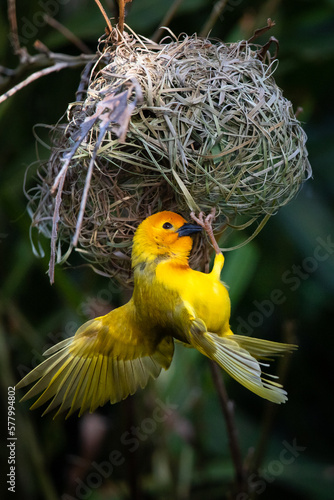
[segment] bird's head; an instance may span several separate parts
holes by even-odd
[[[191,234],[201,231],[201,227],[195,224],[187,223],[183,217],[175,213],[168,211],[163,211],[155,214],[145,219],[138,227],[135,233],[133,241],[132,260],[132,268],[143,262],[147,262],[152,261],[161,256],[172,257],[186,264],[192,247],[192,243]]]

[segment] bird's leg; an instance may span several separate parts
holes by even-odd
[[[198,217],[197,218],[194,212],[190,213],[191,218],[200,226],[204,229],[208,236],[210,240],[217,255],[222,253],[216,240],[213,231],[212,226],[212,222],[214,219],[216,210],[214,206],[211,211],[211,213],[206,216],[205,216],[203,212],[200,212]]]

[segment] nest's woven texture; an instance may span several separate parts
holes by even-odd
[[[261,47],[243,42],[228,44],[187,36],[157,44],[134,35],[125,35],[121,44],[104,48],[100,64],[103,69],[93,71],[85,100],[71,104],[68,109],[68,123],[56,126],[56,143],[41,180],[30,201],[33,223],[42,232],[52,238],[54,258],[66,261],[73,243],[96,270],[111,276],[117,274],[123,281],[129,279],[130,246],[134,229],[147,215],[164,209],[177,211],[189,219],[189,210],[210,211],[213,206],[217,209],[216,229],[228,217],[231,222],[238,214],[245,225],[274,213],[293,198],[311,173],[305,146],[306,136],[293,112],[291,103],[284,98],[273,77],[274,64],[259,57]],[[201,257],[201,250],[196,248],[194,263]]]

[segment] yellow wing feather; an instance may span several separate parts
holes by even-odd
[[[156,339],[152,343],[152,337],[144,336],[132,322],[133,312],[133,305],[130,301],[126,306],[113,310],[108,315],[91,320],[81,326],[74,337],[65,340],[47,350],[44,355],[49,357],[19,382],[18,389],[34,382],[35,384],[22,399],[23,401],[43,392],[30,409],[34,409],[51,400],[43,415],[60,406],[55,416],[64,411],[69,410],[66,418],[79,409],[79,416],[88,409],[91,413],[99,406],[104,405],[109,399],[111,403],[118,402],[136,391],[138,387],[145,387],[150,377],[156,378],[159,374],[162,367],[168,368],[172,359],[174,347],[172,337],[166,337],[162,340]]]

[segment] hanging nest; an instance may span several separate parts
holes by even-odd
[[[49,161],[39,172],[40,183],[32,190],[29,205],[33,227],[51,239],[50,277],[52,282],[55,262],[65,262],[75,247],[96,271],[109,276],[116,276],[124,283],[130,280],[130,263],[131,243],[134,230],[145,217],[160,210],[178,211],[188,219],[190,210],[210,212],[212,206],[216,208],[215,230],[219,231],[227,220],[233,228],[241,217],[239,229],[257,221],[257,232],[268,218],[294,197],[311,172],[305,146],[306,136],[293,111],[291,102],[284,98],[273,77],[276,61],[271,61],[266,48],[243,41],[229,44],[191,36],[171,37],[158,44],[132,33],[124,33],[117,43],[101,42],[98,62],[92,67],[85,99],[68,105],[67,123],[58,124],[54,130],[54,143]],[[203,254],[203,240],[198,239],[192,265],[197,265]]]

